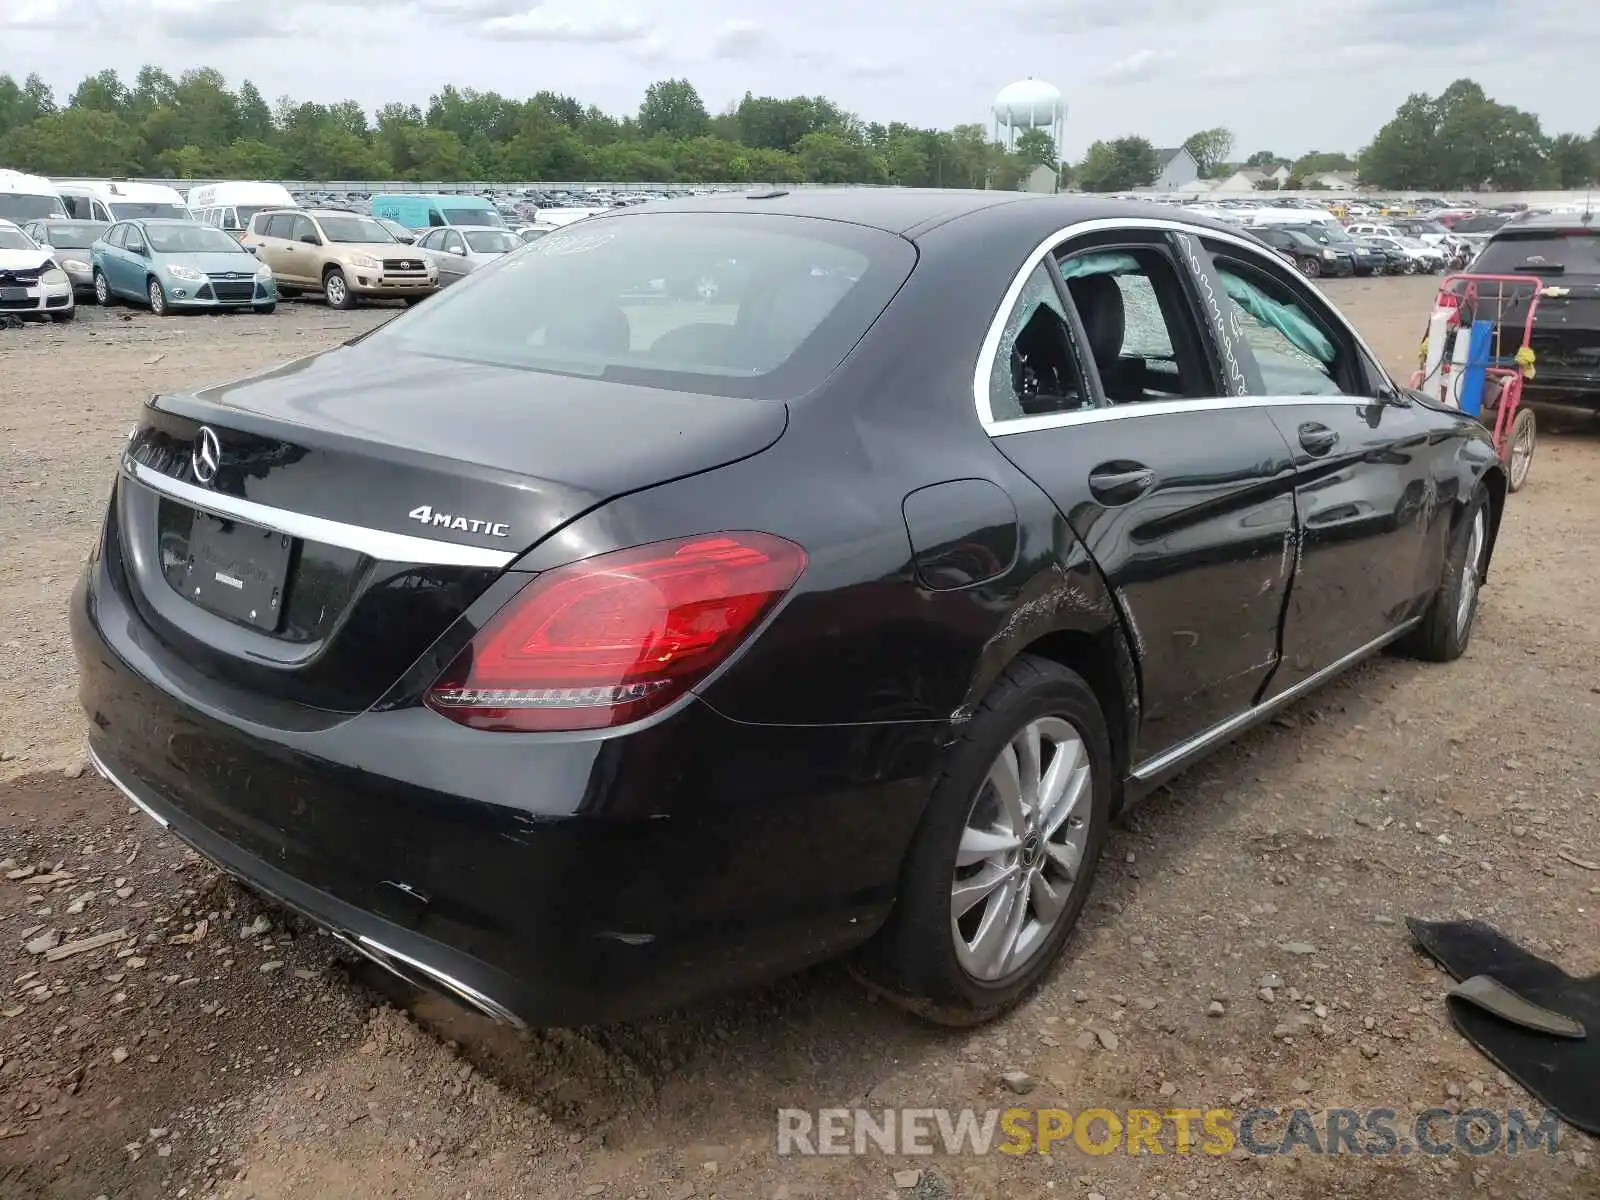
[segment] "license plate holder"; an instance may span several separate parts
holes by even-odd
[[[0,300],[7,301],[16,301],[25,300],[30,297],[29,289],[20,287],[5,287],[0,289]]]
[[[269,632],[277,630],[284,606],[283,598],[295,539],[251,524],[196,511],[189,536],[189,558],[184,577],[184,595],[197,605],[226,618]]]

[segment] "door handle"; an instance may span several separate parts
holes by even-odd
[[[1315,455],[1325,454],[1335,446],[1339,439],[1337,432],[1322,424],[1313,422],[1300,425],[1298,432],[1299,444],[1309,453]]]
[[[1095,498],[1108,505],[1119,505],[1128,503],[1142,495],[1154,485],[1156,479],[1155,472],[1141,464],[1131,463],[1107,464],[1092,471],[1088,478],[1090,492]]]

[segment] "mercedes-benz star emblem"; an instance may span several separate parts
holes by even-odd
[[[213,430],[206,426],[202,426],[197,434],[191,456],[191,467],[196,480],[207,485],[214,480],[220,466],[221,453],[219,440]]]

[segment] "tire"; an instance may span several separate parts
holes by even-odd
[[[259,315],[270,315],[275,312],[276,306],[276,301],[253,305],[253,311]]]
[[[1452,534],[1441,583],[1420,625],[1402,644],[1402,649],[1414,657],[1433,662],[1450,662],[1460,657],[1468,646],[1478,609],[1484,565],[1489,551],[1490,515],[1487,494],[1483,485],[1478,486]],[[1470,596],[1462,594],[1470,586]]]
[[[1519,407],[1507,439],[1508,448],[1507,457],[1508,491],[1514,493],[1520,491],[1527,481],[1537,440],[1536,420],[1532,410]]]
[[[346,310],[356,308],[356,301],[341,270],[334,266],[324,274],[324,292],[327,305],[332,308]]]
[[[1314,279],[1320,277],[1322,273],[1321,261],[1313,257],[1305,257],[1300,260],[1299,269],[1305,277]]]
[[[95,299],[98,305],[104,307],[113,307],[116,303],[116,298],[109,288],[108,280],[98,268],[93,275]]]
[[[170,309],[164,289],[158,279],[152,276],[147,281],[147,298],[152,314],[156,316],[165,316],[170,315]]]
[[[49,314],[53,323],[64,323],[74,321],[76,314],[76,306],[63,312],[53,312]]]
[[[888,922],[859,955],[858,968],[867,981],[910,1010],[938,1024],[967,1027],[992,1019],[1016,1005],[1045,977],[1058,958],[1086,902],[1108,830],[1113,773],[1108,727],[1095,694],[1080,676],[1050,660],[1025,655],[1009,666],[950,748],[902,867],[899,893]],[[1022,805],[1006,805],[992,780],[1007,776],[1006,762],[1025,780],[1029,773],[1013,749],[1032,728],[1059,753],[1072,753],[1054,831]],[[962,914],[953,911],[954,891],[963,885],[976,900]],[[1037,905],[1047,895],[1060,904],[1051,922]],[[1053,754],[1035,776],[1050,780]],[[997,941],[985,940],[985,931],[1009,934]],[[1016,838],[1017,820],[1021,816],[1023,837]]]
[[[1403,268],[1403,273],[1407,275],[1413,275],[1417,274],[1419,269],[1416,261],[1408,259]]]

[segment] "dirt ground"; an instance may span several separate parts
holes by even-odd
[[[269,316],[168,318],[87,308],[73,325],[0,332],[0,613],[0,1196],[65,1198],[692,1197],[1086,1197],[1528,1197],[1600,1197],[1600,1155],[1593,1140],[1564,1129],[1558,1153],[1371,1157],[1221,1155],[1089,1155],[1067,1142],[1049,1156],[779,1157],[774,1109],[1065,1107],[1395,1109],[1540,1109],[1448,1027],[1441,996],[1448,982],[1411,948],[1403,917],[1482,916],[1575,975],[1600,971],[1600,572],[1593,554],[1593,514],[1600,509],[1600,425],[1547,419],[1528,487],[1511,501],[1472,651],[1448,668],[1384,658],[1364,666],[1164,789],[1114,834],[1089,909],[1057,972],[1033,1002],[996,1025],[964,1033],[930,1029],[871,997],[835,967],[636,1025],[511,1035],[435,1001],[395,995],[337,955],[327,938],[260,904],[134,812],[86,767],[63,606],[101,516],[119,445],[147,393],[227,376],[331,344],[384,319],[392,309],[338,313],[306,301]],[[1405,278],[1326,284],[1394,369],[1410,367],[1433,284]],[[46,952],[99,934],[110,944],[63,956]]]

